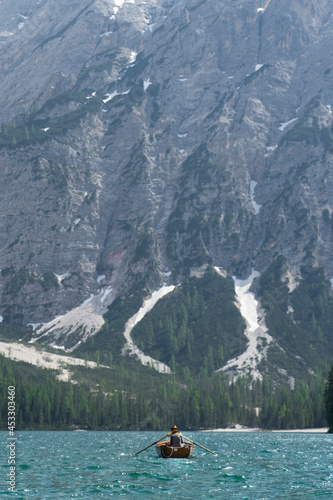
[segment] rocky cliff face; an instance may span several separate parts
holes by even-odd
[[[67,3],[57,0],[19,1],[14,8],[7,0],[0,3],[0,31],[1,109],[0,161],[2,171],[0,225],[1,311],[5,321],[28,323],[46,322],[80,305],[93,294],[104,297],[99,303],[100,313],[119,295],[125,296],[137,289],[152,291],[164,284],[175,285],[202,266],[215,265],[244,280],[253,268],[262,273],[281,255],[287,258],[283,273],[289,276],[289,288],[301,274],[301,266],[324,267],[328,280],[333,276],[331,223],[333,206],[332,69],[333,5],[327,0],[255,0],[219,1],[215,0],[81,1]]]

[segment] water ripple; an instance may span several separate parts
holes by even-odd
[[[210,498],[262,500],[300,497],[304,500],[311,500],[322,496],[333,497],[333,453],[332,448],[333,436],[325,434],[241,433],[190,433],[190,437],[218,453],[217,457],[197,447],[193,458],[167,460],[157,457],[153,447],[134,457],[134,453],[157,439],[161,433],[105,432],[17,432],[17,494],[7,493],[6,476],[9,468],[0,464],[0,499],[15,498],[24,500],[99,499],[114,497],[172,497],[186,500],[195,497]],[[1,464],[7,463],[5,455],[7,432],[0,432]]]

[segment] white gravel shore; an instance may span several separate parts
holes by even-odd
[[[286,433],[327,433],[328,429],[327,427],[319,428],[296,429],[284,430],[274,430],[270,431],[257,428],[251,428],[237,424],[233,427],[204,430],[201,432],[263,432]]]

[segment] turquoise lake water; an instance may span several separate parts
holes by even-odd
[[[218,453],[217,457],[197,447],[193,458],[168,460],[158,457],[153,447],[134,457],[133,454],[163,436],[163,432],[17,432],[15,444],[16,476],[17,492],[8,492],[7,475],[9,471],[7,464],[9,454],[8,441],[8,432],[0,432],[1,459],[0,484],[0,499],[12,498],[41,500],[72,499],[101,499],[113,497],[128,497],[190,499],[194,498],[249,499],[298,499],[309,500],[319,497],[333,498],[333,435],[289,433],[214,433],[186,432],[187,437]]]

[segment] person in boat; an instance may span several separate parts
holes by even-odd
[[[167,434],[170,438],[170,446],[177,447],[181,447],[184,445],[183,436],[179,430],[176,425],[175,425],[171,427],[171,432]]]

